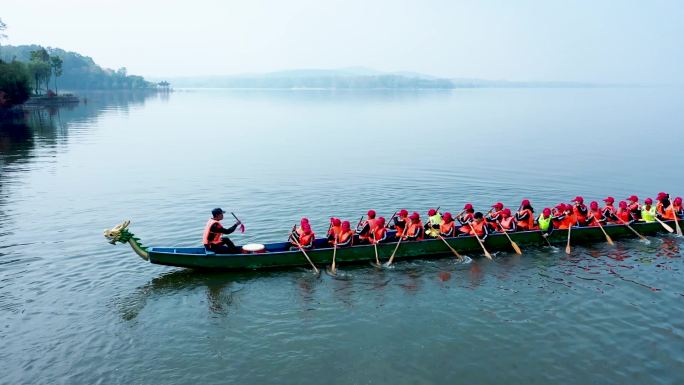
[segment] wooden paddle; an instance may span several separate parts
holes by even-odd
[[[668,225],[658,218],[656,217],[654,217],[656,221],[660,223],[663,227],[667,231],[671,233],[675,232],[675,231],[672,227]]]
[[[671,209],[673,213],[675,223],[676,231],[676,232],[678,236],[682,236],[683,235],[679,222],[677,214],[674,207],[674,203],[672,202],[670,206]]]
[[[472,231],[478,242],[482,248],[486,257],[491,260],[492,258],[490,254],[486,249],[482,241],[477,234],[474,229],[472,225],[473,224],[468,223]]]
[[[446,240],[440,235],[442,234],[438,234],[438,238],[442,240],[446,245],[454,254],[457,257],[459,261],[463,261],[464,259]]]
[[[333,249],[333,255],[332,262],[330,270],[330,272],[332,275],[336,275],[336,266],[335,264],[336,260],[337,240],[337,236],[336,234],[334,238]]]
[[[393,220],[397,214],[399,212],[395,212],[391,218],[390,219],[385,226],[385,228],[389,229],[391,226],[391,224]]]
[[[618,220],[635,234],[641,238],[643,240],[648,241],[648,239],[639,233],[634,229],[626,222],[623,220],[618,216]]]
[[[243,223],[237,218],[233,212],[231,212],[231,215],[237,220],[240,225],[240,229],[241,233],[244,233],[245,231],[245,227]]]
[[[289,239],[292,239],[298,247],[299,249],[304,255],[309,263],[310,263],[316,274],[319,274],[319,271],[307,254],[301,245],[298,241],[293,235],[293,233],[297,226],[293,226],[293,230],[290,234]]]
[[[364,216],[362,215],[358,223],[357,224],[355,229],[356,229],[357,232],[359,230],[359,226],[360,226],[363,220]]]
[[[598,226],[604,234],[609,245],[614,245],[614,243],[611,238],[607,233],[601,224],[599,220],[595,219],[595,220],[598,225]]]
[[[394,259],[396,251],[398,250],[399,246],[404,238],[403,234],[399,239],[395,248],[392,253],[390,258],[386,264],[384,265],[387,266],[387,267],[391,265]],[[405,233],[408,229],[408,224],[404,230]]]
[[[565,250],[566,254],[571,254],[571,247],[570,243],[571,237],[571,230],[572,226],[569,226],[568,231],[567,244]]]
[[[377,239],[375,238],[375,234],[373,234],[373,243],[375,254],[376,263],[376,267],[380,267],[381,265],[379,261],[377,245]]]
[[[522,252],[517,243],[513,241],[507,232],[503,227],[500,221],[498,221],[500,227],[502,231],[508,239],[510,241],[511,245],[517,254],[522,255]]]

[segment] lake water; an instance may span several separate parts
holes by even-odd
[[[650,245],[632,240],[574,248],[571,256],[550,248],[526,248],[524,256],[498,252],[492,262],[473,254],[471,264],[456,264],[452,258],[397,263],[394,269],[377,270],[369,266],[340,266],[344,275],[315,277],[306,269],[264,272],[205,273],[148,264],[135,256],[127,245],[111,246],[101,232],[129,218],[131,230],[147,245],[198,246],[210,209],[219,206],[240,216],[248,231],[231,236],[236,243],[282,241],[301,216],[310,217],[315,232],[324,233],[330,215],[355,221],[371,207],[387,218],[400,208],[424,212],[432,206],[457,213],[467,201],[484,210],[497,200],[516,208],[522,198],[531,199],[536,210],[583,194],[586,200],[654,196],[660,190],[683,195],[684,90],[665,88],[601,88],[593,89],[462,89],[450,91],[358,91],[182,90],[166,95],[92,93],[78,107],[29,112],[23,121],[3,122],[0,134],[0,384],[185,384],[208,383],[281,384],[684,384],[684,273],[680,239],[670,235],[651,239]]]

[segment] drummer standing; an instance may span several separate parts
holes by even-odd
[[[228,237],[222,237],[223,234],[231,234],[241,222],[239,220],[229,228],[223,228],[220,222],[224,217],[223,214],[226,212],[219,208],[212,209],[212,218],[209,219],[205,227],[203,235],[203,243],[206,250],[214,252],[218,254],[231,254],[240,253],[240,248],[236,247]]]

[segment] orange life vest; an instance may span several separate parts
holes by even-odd
[[[404,227],[399,226],[395,224],[394,227],[396,231],[396,236],[397,238],[402,236],[404,232],[404,229],[407,225],[408,221],[409,221],[407,217],[399,217],[398,220],[399,222],[403,222],[404,223]]]
[[[512,230],[514,218],[512,217],[506,217],[508,218],[501,219],[500,222],[500,227],[506,230],[507,231]]]
[[[530,230],[534,228],[534,213],[529,209],[524,209],[518,212],[520,216],[527,214],[529,218],[517,222],[517,225],[520,230]]]
[[[610,205],[606,205],[601,211],[604,213],[608,212],[610,214],[616,215],[616,210],[614,206]],[[616,222],[615,220],[611,219],[610,215],[607,215],[605,216],[608,223],[619,223],[619,221]]]
[[[631,214],[629,210],[627,209],[618,209],[617,214],[616,212],[617,217],[621,219],[622,221],[626,223],[630,221]]]
[[[586,214],[582,214],[577,206],[574,206],[573,209],[573,213],[578,222],[582,225],[586,224],[587,216]]]
[[[370,241],[373,243],[378,243],[384,239],[386,234],[386,229],[384,226],[380,227],[376,226],[371,232],[372,234],[372,238],[371,236]]]
[[[302,234],[299,238],[299,244],[304,248],[310,247],[313,246],[313,241],[315,240],[315,236],[313,232],[311,232],[307,234]]]
[[[484,220],[480,222],[473,221],[469,226],[467,225],[465,226],[471,227],[469,234],[472,235],[484,236],[485,234],[485,226],[488,224]]]
[[[331,244],[333,244],[336,238],[339,238],[339,234],[342,232],[341,225],[339,226],[332,226],[328,232],[328,237],[330,237],[329,241],[327,241]]]
[[[672,203],[669,207],[665,208],[662,207],[662,203],[659,202],[657,206],[657,212],[659,212],[662,217],[666,219],[673,220],[675,219],[675,215],[673,210],[673,206]]]
[[[441,235],[444,236],[453,235],[452,232],[456,223],[453,221],[448,222],[450,223],[446,223],[443,221],[441,222],[439,230]]]
[[[338,239],[338,244],[346,244],[349,240],[350,244],[353,243],[353,239],[354,231],[352,230],[348,230],[350,231],[340,233]]]
[[[367,233],[363,234],[359,234],[359,239],[365,240],[369,240],[370,239],[370,235],[373,229],[376,225],[377,219],[373,218],[375,219],[369,219],[365,221],[361,227],[361,229],[363,229],[367,226],[369,227],[369,231]]]
[[[572,226],[575,226],[577,222],[577,218],[575,214],[573,213],[571,214],[566,214],[565,218],[562,221],[559,225],[558,229],[567,229]]]
[[[413,222],[408,225],[408,229],[406,235],[406,236],[411,237],[415,237],[418,233],[422,234],[415,239],[419,240],[423,240],[424,236],[422,231],[423,227],[422,221],[418,221],[418,223],[413,223]]]
[[[589,214],[590,217],[594,218],[594,220],[590,222],[589,226],[592,227],[597,227],[599,226],[598,222],[604,219],[603,213],[599,210],[595,211],[590,211]]]
[[[217,232],[215,233],[210,231],[212,226],[217,223],[219,229],[223,228],[219,221],[212,218],[208,220],[208,221],[205,227],[203,235],[203,245],[216,244],[221,244],[222,242],[221,238],[222,234]]]

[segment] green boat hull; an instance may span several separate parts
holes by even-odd
[[[213,269],[232,270],[285,268],[310,265],[302,253],[297,250],[291,251],[285,249],[286,243],[265,245],[268,252],[259,254],[232,254],[220,255],[205,252],[203,248],[168,248],[152,247],[148,249],[150,263],[197,269]],[[427,239],[422,241],[404,241],[398,247],[395,256],[395,260],[438,258],[453,255],[441,239]],[[366,263],[375,261],[375,253],[373,245],[359,245],[345,248],[338,248],[336,254],[336,264]],[[571,233],[571,245],[589,244],[607,241],[605,236],[599,227],[575,227]],[[474,236],[446,238],[450,246],[462,254],[482,255],[482,248]],[[546,245],[540,231],[522,231],[509,234],[512,240],[524,249],[525,245],[537,247]],[[484,244],[489,252],[498,251],[513,252],[510,241],[502,232],[489,235]],[[329,247],[318,247],[306,252],[316,266],[330,265],[333,257],[333,249]],[[651,236],[666,232],[660,223],[633,223],[632,228],[641,234]],[[637,237],[624,225],[605,225],[603,230],[614,239]],[[380,261],[385,262],[389,259],[396,247],[397,242],[379,243],[377,250]],[[552,244],[565,246],[569,230],[554,230],[548,240]],[[666,221],[670,226],[674,228],[674,221]],[[325,244],[325,240],[316,240],[321,245]]]

